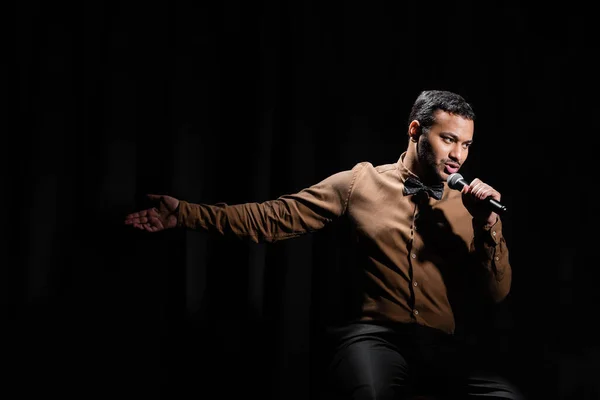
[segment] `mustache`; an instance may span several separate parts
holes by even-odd
[[[460,162],[454,161],[449,159],[445,159],[441,161],[441,164],[446,165],[451,164],[449,165],[460,167],[462,166],[462,163]]]

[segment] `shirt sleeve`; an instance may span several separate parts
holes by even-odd
[[[270,201],[229,205],[224,203],[208,204],[196,204],[185,201],[180,201],[178,221],[178,225],[189,229],[206,231],[226,235],[230,235],[255,242],[274,242],[295,237],[318,230],[345,213],[349,196],[357,173],[362,168],[362,164],[357,164],[354,168],[332,175],[318,183],[293,194],[287,194]]]
[[[499,217],[497,221],[494,225],[481,227],[474,226],[474,238],[471,250],[475,253],[479,264],[478,268],[484,282],[484,286],[494,302],[501,302],[509,293],[512,281],[512,269],[509,260],[509,253],[505,239],[502,233],[502,223]]]

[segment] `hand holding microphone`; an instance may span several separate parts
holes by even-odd
[[[465,180],[461,174],[457,173],[452,173],[447,180],[448,186],[453,189],[463,192],[463,201],[468,210],[474,217],[486,219],[493,224],[496,219],[492,212],[499,214],[506,212],[506,207],[500,203],[501,194],[491,186],[486,184],[476,177],[470,184]],[[486,207],[481,207],[483,203]]]

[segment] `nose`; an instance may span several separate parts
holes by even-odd
[[[461,159],[463,150],[464,150],[460,144],[456,144],[458,145],[453,146],[450,152],[449,156],[453,159],[457,161],[460,161]]]

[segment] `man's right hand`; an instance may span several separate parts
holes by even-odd
[[[179,200],[173,197],[165,195],[161,195],[147,194],[149,199],[156,203],[154,207],[128,214],[125,219],[125,225],[131,225],[135,228],[151,232],[158,232],[167,229],[176,228],[178,220],[178,214],[177,209],[179,205]]]

